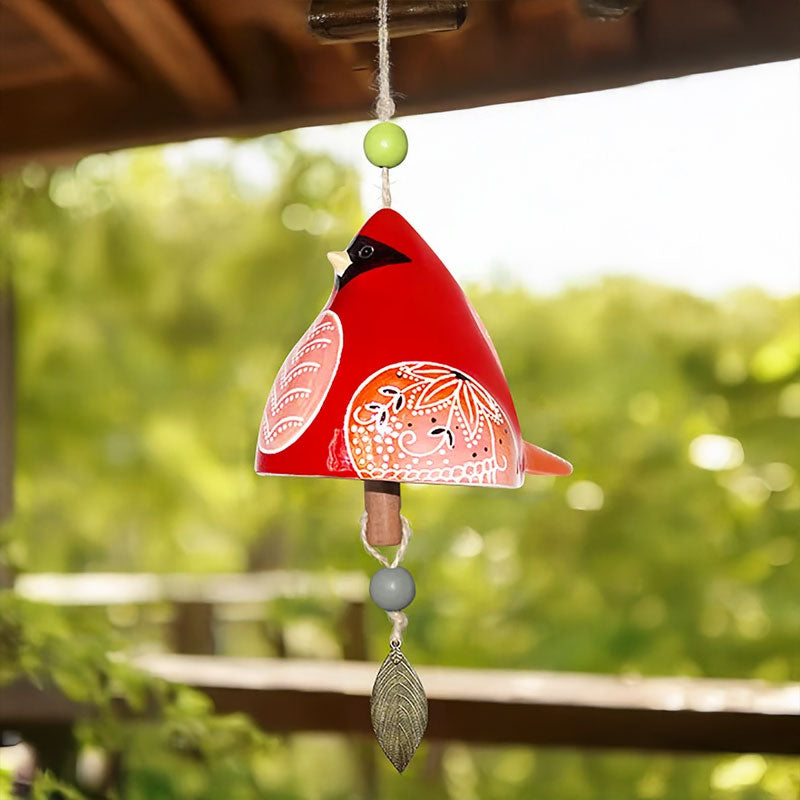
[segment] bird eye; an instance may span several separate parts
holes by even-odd
[[[364,245],[359,249],[358,254],[359,258],[366,259],[372,256],[374,252],[374,248],[370,245]]]

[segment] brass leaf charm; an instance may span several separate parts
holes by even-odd
[[[380,747],[398,772],[402,772],[408,765],[424,735],[428,720],[428,703],[423,686],[418,676],[401,651],[399,644],[393,642],[390,651],[379,670],[373,688],[370,702],[372,725]]]

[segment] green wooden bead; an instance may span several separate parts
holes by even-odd
[[[364,140],[364,152],[369,161],[374,165],[380,167],[395,167],[402,163],[408,153],[408,141],[405,131],[397,124],[387,121],[376,124],[368,131]]]

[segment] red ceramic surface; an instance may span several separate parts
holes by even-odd
[[[269,394],[259,434],[255,467],[259,474],[307,475],[427,483],[448,483],[516,487],[522,484],[524,473],[566,475],[572,471],[568,461],[523,441],[507,382],[488,333],[458,284],[435,254],[399,213],[385,208],[369,219],[344,253],[330,255],[337,273],[333,292],[322,312],[286,358]]]

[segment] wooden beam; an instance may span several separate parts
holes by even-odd
[[[214,605],[206,602],[190,602],[176,605],[171,627],[172,631],[172,648],[176,653],[196,655],[214,655],[216,648]]]
[[[638,12],[615,24],[584,19],[575,0],[538,0],[527,3],[498,0],[472,3],[469,19],[456,35],[400,39],[393,43],[394,87],[406,97],[401,106],[402,114],[425,113],[603,89],[640,82],[800,57],[800,4],[795,0],[735,0],[744,23],[732,30],[727,16],[718,30],[713,26],[720,0],[647,0]],[[0,99],[4,117],[15,124],[0,125],[0,169],[10,169],[34,158],[60,164],[90,152],[135,145],[223,135],[247,136],[294,128],[368,118],[375,93],[367,88],[371,75],[372,45],[318,46],[306,27],[295,29],[293,20],[304,13],[300,0],[193,0],[191,5],[223,50],[242,87],[242,102],[233,115],[222,117],[190,115],[159,86],[143,85],[130,92],[87,91],[85,80],[4,91]],[[256,21],[259,13],[279,19],[281,10],[289,15],[282,29],[295,38],[264,34],[268,24]],[[155,0],[112,0],[135,13]],[[229,5],[251,15],[234,24],[234,16],[215,11]],[[357,58],[341,59],[346,48],[356,48]],[[626,27],[642,32],[640,39],[625,34]],[[674,13],[673,6],[684,6],[685,16]],[[91,22],[100,30],[99,16]],[[368,68],[353,74],[354,66]]]
[[[64,64],[43,64],[32,68],[23,70],[0,72],[0,90],[13,89],[47,83],[54,83],[64,78],[69,71],[69,66]]]
[[[116,67],[93,42],[57,12],[55,7],[43,0],[5,0],[5,5],[37,31],[59,52],[65,57],[78,73],[87,77],[100,84],[112,85],[120,81],[121,76]]]
[[[105,6],[126,31],[138,48],[157,68],[165,81],[198,116],[215,117],[230,115],[237,107],[238,103],[235,90],[224,71],[198,33],[171,0],[105,0]]]
[[[198,6],[204,17],[215,22],[223,28],[232,27],[259,27],[270,31],[278,36],[280,40],[299,51],[315,48],[317,43],[309,31],[306,14],[306,3],[300,3],[295,0],[227,0],[221,4],[218,0],[197,0]]]
[[[364,484],[364,500],[367,517],[366,539],[371,546],[392,546],[401,544],[402,534],[402,526],[400,512],[401,504],[400,483],[387,481],[367,480]]]
[[[682,752],[752,752],[800,755],[800,684],[771,685],[758,681],[675,678],[629,678],[570,673],[480,670],[433,667],[418,669],[429,699],[429,726],[425,738],[479,743]],[[320,731],[370,734],[369,697],[377,666],[373,663],[258,659],[165,655],[148,655],[133,662],[151,675],[197,688],[211,697],[218,713],[245,712],[263,729],[276,732]],[[44,724],[86,714],[89,710],[63,702],[57,695],[20,684],[0,689],[0,725],[22,729],[33,723]]]
[[[67,59],[21,17],[4,4],[0,3],[0,84],[0,90],[29,86],[61,80],[75,75],[74,69]]]
[[[302,71],[293,71],[292,79],[296,82],[294,91],[322,103],[326,101],[337,103],[336,95],[364,94],[366,103],[371,102],[370,79],[352,73],[361,66],[358,52],[352,44],[344,43],[334,50],[335,58],[332,64],[330,55],[320,53],[319,42],[310,31],[307,4],[289,0],[226,0],[222,4],[216,0],[196,0],[198,13],[215,29],[240,34],[246,30],[253,32],[263,29],[292,51],[298,65],[302,64]],[[315,91],[320,84],[320,76],[335,74],[338,78],[334,82],[323,80],[321,93]],[[374,51],[370,51],[365,63],[370,68],[374,63]],[[249,64],[253,63],[244,56],[243,61]]]

